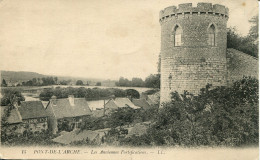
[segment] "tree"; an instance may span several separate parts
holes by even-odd
[[[1,85],[1,87],[7,87],[7,83],[6,83],[5,79],[3,79]]]
[[[37,85],[37,79],[35,78],[32,79],[32,84],[35,85]]]
[[[126,96],[132,98],[130,99],[135,98],[139,99],[140,97],[140,95],[138,91],[134,89],[127,89],[126,92]]]
[[[242,36],[238,34],[236,28],[234,27],[229,28],[227,34],[227,48],[233,48],[238,50],[255,57],[258,57],[258,29],[257,31],[258,25],[258,19],[255,18],[257,17],[253,17],[250,21],[253,25],[250,30],[248,35],[246,36]]]
[[[21,92],[22,91],[16,88],[4,88],[6,89],[2,89],[1,92],[3,97],[1,99],[1,104],[2,106],[13,105],[13,103],[17,101],[19,105],[20,101],[24,101],[25,99],[22,94]]]
[[[45,89],[41,92],[39,96],[40,98],[40,100],[45,101],[49,101],[49,100],[54,94],[54,90],[51,88],[47,89]],[[60,98],[59,96],[58,98]]]
[[[97,86],[101,86],[101,82],[97,82],[96,85]]]
[[[63,80],[59,82],[61,83],[59,84],[63,85],[67,85],[71,82],[69,81]]]
[[[176,92],[172,93],[172,98],[171,102],[163,104],[163,106],[158,115],[154,124],[148,132],[149,135],[152,142],[158,145],[167,145],[165,144],[174,145],[194,146],[207,145],[219,145],[236,146],[258,144],[258,100],[259,96],[258,89],[258,80],[254,78],[245,77],[241,80],[236,82],[230,87],[218,87],[214,89],[210,89],[211,86],[209,85],[202,89],[199,95],[195,96],[186,92],[180,95]]]
[[[108,119],[109,126],[113,128],[119,126],[127,125],[133,122],[134,120],[134,116],[135,110],[129,107],[122,107],[124,108],[119,108],[111,114],[109,120]]]
[[[59,83],[58,82],[58,77],[54,77],[55,84]]]
[[[131,81],[130,81],[126,78],[122,77],[121,76],[118,82],[118,83],[115,84],[118,86],[131,86]]]
[[[51,88],[45,89],[41,92],[39,96],[40,100],[47,101],[54,95],[55,96],[58,98],[67,98],[69,94],[70,95],[73,95],[78,98],[83,98],[85,97],[87,99],[101,99],[101,98],[114,96],[119,97],[126,97],[126,91],[121,89],[111,88],[106,89],[98,88],[92,88],[94,89],[81,87],[79,88],[68,87],[66,88],[56,87],[55,89]]]
[[[76,83],[76,85],[83,85],[83,81],[81,80],[77,80]]]
[[[28,80],[25,84],[27,86],[33,86],[33,81],[32,80]]]
[[[158,74],[152,74],[148,76],[145,80],[145,86],[149,88],[160,88],[160,75]]]
[[[258,30],[259,26],[258,28],[259,24],[259,21],[258,16],[257,14],[256,16],[252,17],[249,21],[252,25],[249,31],[249,37],[251,37],[254,41],[255,39],[255,42],[257,45],[259,40],[258,39],[259,35]]]
[[[132,78],[132,82],[131,83],[132,85],[130,86],[135,87],[143,87],[144,85],[144,81],[140,78]]]

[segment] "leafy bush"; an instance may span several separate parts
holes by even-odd
[[[1,106],[14,105],[12,104],[16,101],[17,101],[19,105],[20,101],[24,101],[25,99],[21,92],[21,90],[16,88],[2,88],[1,91],[1,93],[3,97],[1,99]]]
[[[250,77],[245,77],[241,80],[236,82],[230,87],[219,87],[212,89],[210,84],[203,88],[198,96],[195,96],[187,92],[181,95],[176,92],[172,93],[172,98],[171,102],[165,103],[158,113],[155,112],[155,119],[152,126],[147,130],[147,134],[137,137],[133,136],[125,139],[119,139],[121,145],[132,145],[136,146],[143,145],[150,145],[189,146],[235,146],[254,145],[258,144],[258,136],[259,132],[258,125],[258,100],[259,96],[258,89],[258,80]]]
[[[246,76],[245,78],[234,83],[232,87],[218,87],[214,89],[210,89],[210,85],[207,85],[206,88],[202,89],[200,94],[197,97],[184,91],[184,94],[180,95],[176,92],[172,94],[172,101],[168,103],[165,103],[159,113],[155,123],[148,132],[151,137],[151,141],[158,145],[176,145],[187,146],[210,145],[217,145],[236,146],[254,144],[258,144],[258,80]]]

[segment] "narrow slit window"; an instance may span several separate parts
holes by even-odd
[[[181,46],[182,42],[182,38],[181,40],[182,36],[182,31],[180,27],[176,26],[175,28],[174,43],[175,46]]]
[[[211,46],[215,46],[215,29],[214,25],[211,25],[209,29],[208,30],[208,44]]]

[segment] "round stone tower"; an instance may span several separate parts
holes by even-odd
[[[197,95],[202,87],[203,89],[207,84],[211,84],[214,86],[221,86],[226,85],[226,74],[227,76],[226,61],[227,31],[228,9],[221,5],[208,3],[198,3],[196,7],[192,7],[192,3],[187,3],[178,5],[178,9],[176,6],[171,6],[166,8],[160,12],[161,36],[161,90],[160,99],[161,103],[166,102],[170,100],[170,93],[176,91],[182,94],[184,90]]]

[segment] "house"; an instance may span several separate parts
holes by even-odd
[[[51,131],[55,134],[57,131],[61,131],[65,130],[66,131],[70,131],[74,129],[75,128],[79,128],[80,125],[83,120],[91,115],[92,113],[88,105],[87,101],[83,98],[76,98],[72,95],[71,94],[68,98],[58,99],[54,96],[51,98],[46,108],[46,111],[50,114],[49,123],[49,127]]]
[[[151,105],[144,99],[132,99],[132,103],[136,106],[140,107],[145,110],[146,110],[151,108]]]
[[[105,100],[94,100],[90,101],[87,101],[89,107],[92,111],[97,109],[101,109],[104,108]]]
[[[47,120],[48,118],[48,114],[45,110],[41,102],[39,101],[24,101],[22,102],[21,102],[20,106],[16,105],[12,106],[14,108],[10,110],[9,116],[6,119],[7,125],[5,126],[6,132],[7,134],[12,133],[17,133],[22,134],[25,130],[33,132],[39,132],[46,131],[48,128]],[[1,107],[1,116],[5,116],[4,114],[8,113],[7,112],[8,106],[4,106],[6,107]]]
[[[114,110],[119,108],[128,107],[135,109],[139,109],[141,108],[135,105],[127,98],[116,98],[114,99],[110,99],[105,105],[106,113],[108,109],[109,110]]]
[[[42,105],[41,101],[23,101],[18,108],[18,110],[21,116],[24,127],[32,132],[40,132],[45,131],[49,128],[48,127],[47,121],[49,116],[45,109],[44,108],[43,103]]]
[[[101,144],[101,140],[102,138],[99,133],[94,131],[88,130],[81,130],[77,129],[70,132],[62,132],[64,133],[60,136],[53,139],[54,142],[65,145],[68,145],[72,143],[78,142],[82,143],[83,142],[93,144]]]

